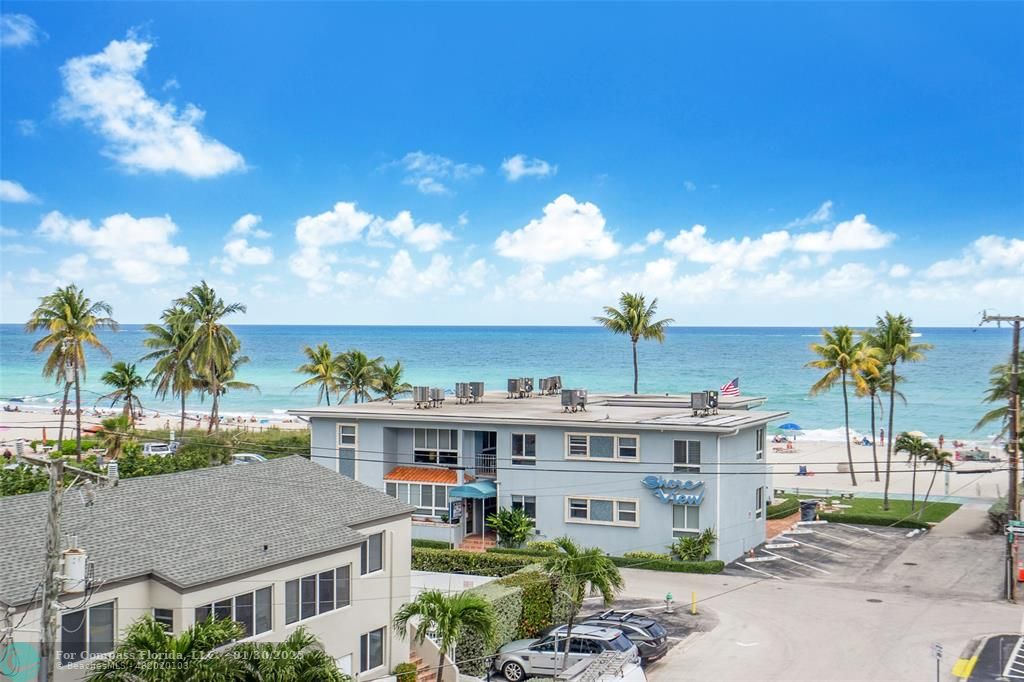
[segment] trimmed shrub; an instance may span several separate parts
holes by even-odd
[[[489,657],[495,653],[500,646],[514,639],[517,633],[523,609],[522,588],[503,584],[496,581],[466,591],[483,597],[492,605],[495,615],[495,646],[487,647],[484,642],[476,633],[464,631],[456,644],[455,661],[461,673],[478,677],[486,676]],[[478,556],[487,556],[482,553]]]
[[[485,550],[490,553],[525,556],[531,557],[544,558],[556,553],[554,552],[548,552],[540,550],[527,548],[514,548],[492,547]]]
[[[621,568],[631,568],[658,571],[711,574],[720,573],[725,567],[724,562],[715,560],[693,562],[670,560],[641,560],[612,556],[611,560]]]
[[[1001,498],[991,505],[987,513],[991,530],[993,534],[1002,533],[1009,520],[1008,511],[1008,502],[1007,498]]]
[[[548,540],[534,540],[526,543],[526,549],[545,554],[556,553],[559,549],[555,542]]]
[[[483,552],[470,552],[459,550],[447,550],[412,547],[412,570],[455,573],[491,576],[502,576],[507,575],[537,561],[537,557],[525,556],[506,556],[499,553]]]
[[[452,549],[452,545],[450,542],[444,541],[425,539],[412,539],[411,543],[413,547],[448,550]]]
[[[627,559],[648,560],[668,560],[672,557],[666,553],[662,553],[639,550],[637,551],[624,552],[623,557]]]
[[[417,682],[417,670],[416,665],[410,662],[404,662],[395,666],[393,673],[396,677],[396,682]]]
[[[822,513],[818,514],[820,520],[825,520],[834,523],[840,523],[883,526],[912,529],[930,529],[931,524],[911,519],[894,520],[890,517],[865,514],[837,513]]]
[[[540,565],[531,565],[496,581],[501,584],[521,588],[522,610],[516,635],[517,639],[532,637],[544,628],[552,625],[552,616],[554,608],[554,581],[544,573]]]
[[[780,502],[767,506],[767,519],[783,518],[795,513],[799,510],[799,500],[795,497],[785,498]]]
[[[711,553],[717,538],[715,531],[711,528],[707,528],[695,536],[678,537],[669,548],[671,552],[681,560],[697,562],[706,560]]]

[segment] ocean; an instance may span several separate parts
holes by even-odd
[[[315,390],[292,391],[302,379],[293,369],[303,362],[302,346],[328,342],[337,352],[356,347],[373,356],[403,361],[409,383],[453,388],[455,381],[484,381],[489,389],[504,389],[507,377],[562,375],[565,386],[586,388],[595,392],[629,392],[633,383],[629,339],[593,327],[259,326],[232,325],[251,361],[238,378],[259,385],[260,393],[240,392],[226,394],[221,410],[226,414],[281,415],[285,409],[314,405]],[[640,342],[640,391],[647,393],[681,393],[718,387],[737,376],[743,395],[767,395],[769,408],[783,410],[814,439],[841,439],[842,401],[840,389],[812,398],[807,391],[822,372],[803,367],[812,357],[807,346],[818,338],[818,328],[676,327],[669,330],[664,344]],[[972,434],[973,424],[990,407],[982,403],[990,366],[1008,360],[1011,340],[1009,328],[921,328],[918,340],[935,345],[924,362],[900,366],[907,406],[897,403],[896,430],[923,430],[927,435],[979,439],[992,436],[994,428]],[[0,402],[18,398],[24,406],[44,408],[61,399],[53,383],[40,378],[41,357],[30,352],[34,339],[19,325],[0,325]],[[136,361],[144,353],[142,325],[125,325],[119,332],[100,335],[115,360]],[[104,391],[100,377],[112,360],[91,351],[82,402],[91,406]],[[866,433],[870,427],[868,401],[851,397],[851,428]],[[173,411],[176,407],[146,394],[142,401],[147,410]],[[195,397],[189,403],[190,411],[208,411]]]

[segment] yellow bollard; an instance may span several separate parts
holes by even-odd
[[[692,591],[691,596],[691,615],[697,615],[697,608],[696,593]]]

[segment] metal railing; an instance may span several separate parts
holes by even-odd
[[[476,476],[481,477],[495,478],[497,473],[497,459],[496,454],[475,453],[475,461],[474,472]]]

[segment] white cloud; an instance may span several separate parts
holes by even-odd
[[[405,172],[402,182],[415,187],[423,194],[448,194],[452,190],[444,183],[451,180],[459,182],[484,173],[484,168],[478,164],[460,163],[438,154],[429,154],[421,151],[409,152],[400,160],[386,165],[401,167]]]
[[[463,211],[458,217],[457,222],[459,226],[465,226],[469,224],[469,215],[467,211]]]
[[[249,213],[242,216],[232,224],[229,235],[250,236],[261,239],[269,238],[272,235],[268,232],[260,229],[254,229],[263,221],[261,216]]]
[[[687,230],[682,230],[673,238],[664,243],[667,250],[692,262],[712,264],[731,269],[756,270],[760,268],[768,261],[777,257],[790,246],[790,234],[785,231],[768,232],[756,238],[746,236],[739,240],[732,238],[717,242],[706,238],[707,228],[698,224]]]
[[[17,237],[20,234],[16,229],[0,226],[0,237],[7,238]]]
[[[245,168],[245,161],[241,155],[217,140],[203,135],[198,128],[206,113],[191,103],[180,110],[171,102],[161,102],[149,95],[136,76],[143,68],[152,45],[130,34],[126,40],[110,42],[102,52],[70,59],[61,68],[65,92],[59,103],[59,112],[65,119],[82,121],[107,140],[108,145],[104,153],[130,171],[177,172],[193,178],[206,178]]]
[[[23,14],[5,13],[0,16],[0,46],[17,48],[37,44],[41,38],[47,35],[41,31],[35,21],[30,16]]]
[[[297,220],[295,229],[296,239],[302,247],[318,247],[334,245],[358,240],[373,220],[374,216],[358,209],[356,202],[337,202],[331,210],[315,216],[306,216]]]
[[[511,232],[503,231],[494,244],[497,252],[504,257],[539,263],[550,263],[578,257],[601,259],[611,258],[620,252],[621,247],[605,228],[605,219],[597,205],[589,202],[579,203],[570,195],[563,194],[544,207],[542,218],[532,220],[524,227]]]
[[[637,254],[645,252],[648,247],[656,245],[664,241],[665,235],[661,229],[656,229],[647,233],[643,242],[638,242],[631,245],[623,251],[627,254]]]
[[[805,252],[828,254],[846,251],[876,250],[887,246],[896,238],[895,234],[882,232],[878,227],[868,222],[865,214],[858,214],[851,220],[841,222],[831,229],[797,235],[794,239],[794,250]]]
[[[1024,239],[1003,237],[996,235],[986,235],[978,238],[965,248],[960,258],[943,260],[934,263],[924,271],[924,276],[929,279],[957,278],[1004,269],[1018,272],[1024,275]]]
[[[408,251],[403,249],[396,252],[385,274],[377,280],[377,289],[385,295],[393,297],[413,297],[449,287],[453,285],[452,261],[450,257],[440,254],[434,254],[429,264],[421,270],[417,269]]]
[[[38,201],[37,197],[27,190],[18,182],[7,180],[0,180],[0,201],[14,203],[28,203]]]
[[[35,121],[28,119],[22,119],[15,122],[18,132],[25,137],[30,137],[35,135],[37,131],[37,127]]]
[[[227,274],[232,274],[235,270],[235,266],[240,265],[252,266],[269,264],[273,259],[273,249],[268,246],[264,247],[250,246],[246,238],[237,238],[227,242],[223,249],[225,256],[221,263],[222,270]]]
[[[179,229],[169,216],[136,218],[126,213],[109,216],[95,229],[89,220],[75,220],[53,210],[42,218],[36,232],[51,241],[69,243],[86,248],[93,259],[109,263],[108,267],[123,281],[138,284],[149,284],[161,281],[174,268],[189,263],[189,253],[185,247],[173,244],[171,239]]]
[[[507,180],[511,182],[517,181],[523,177],[547,177],[557,173],[557,165],[553,165],[544,160],[535,157],[531,159],[522,154],[517,154],[502,161],[501,168]]]
[[[369,233],[371,238],[379,243],[380,237],[387,234],[399,239],[421,251],[434,251],[445,242],[454,239],[453,235],[439,223],[424,223],[416,224],[410,211],[400,211],[392,220],[386,220],[378,217],[371,223]]]
[[[60,261],[58,265],[58,272],[63,279],[70,281],[80,280],[87,276],[89,259],[87,255],[79,253],[71,256]]]
[[[791,221],[785,228],[789,229],[822,224],[830,222],[833,217],[833,202],[830,200],[825,200],[819,207],[802,218]]]
[[[819,278],[817,286],[810,287],[810,289],[820,291],[821,287],[835,291],[855,291],[866,287],[872,284],[875,274],[872,269],[861,263],[847,263],[837,268],[831,269]]]
[[[893,265],[889,270],[889,276],[893,278],[904,278],[910,275],[911,271],[911,268],[904,264],[898,263]]]
[[[694,192],[697,188],[696,184],[690,180],[686,180],[682,183],[687,192]]]

